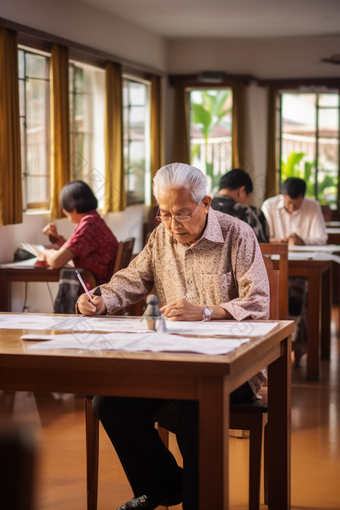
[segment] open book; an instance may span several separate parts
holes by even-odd
[[[43,253],[46,249],[46,247],[42,245],[38,245],[24,242],[22,243],[20,243],[20,248],[35,256],[36,257],[38,257],[43,254]]]

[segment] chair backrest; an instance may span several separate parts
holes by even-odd
[[[270,292],[270,314],[269,319],[276,320],[280,319],[279,296],[279,270],[274,270],[272,261],[265,256],[263,258],[266,268],[269,282]]]
[[[89,284],[90,290],[98,286],[100,283],[97,277],[92,271],[80,268],[78,268],[78,271],[81,275],[84,282]]]
[[[135,238],[129,238],[125,240],[120,242],[118,248],[115,264],[113,274],[122,269],[126,268],[129,264],[132,258],[133,250],[134,246]]]
[[[279,255],[279,294],[279,308],[280,312],[278,318],[282,320],[288,320],[288,245],[283,243],[260,243],[261,251],[263,255]]]

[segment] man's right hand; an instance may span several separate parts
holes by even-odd
[[[42,232],[46,235],[49,236],[49,239],[51,243],[56,243],[60,245],[64,244],[65,241],[62,235],[59,235],[59,234],[56,227],[54,223],[49,223],[43,228]]]
[[[106,314],[106,307],[103,298],[99,296],[92,295],[92,302],[86,293],[83,293],[79,298],[76,305],[80,313],[87,316],[92,316],[98,314]]]

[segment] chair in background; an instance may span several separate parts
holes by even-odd
[[[260,243],[261,251],[263,255],[270,255],[279,256],[279,261],[278,265],[279,273],[279,320],[288,320],[288,304],[289,300],[288,291],[288,245],[283,243]]]
[[[113,274],[114,274],[120,270],[126,268],[129,264],[132,258],[134,245],[135,241],[135,238],[129,238],[119,243]]]
[[[261,463],[263,416],[268,412],[266,394],[267,387],[262,390],[263,399],[249,402],[250,403],[231,406],[230,428],[249,430],[250,434],[249,500],[249,510],[259,510],[260,479]],[[99,434],[99,422],[92,412],[92,398],[86,398],[85,403],[86,425],[86,447],[87,469],[87,482],[88,510],[97,510],[98,478]],[[270,319],[278,319],[279,315],[279,271],[273,269],[273,264],[267,257],[263,257],[265,264],[268,276],[270,288]],[[164,444],[169,447],[169,431],[159,426],[158,427],[158,432]]]

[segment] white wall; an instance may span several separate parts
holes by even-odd
[[[150,66],[160,70],[164,70],[166,61],[166,45],[163,38],[106,12],[78,0],[4,0],[0,6],[0,17],[55,35],[107,52],[119,57],[138,63]]]
[[[333,37],[258,39],[191,39],[168,40],[168,72],[173,74],[188,73],[196,73],[203,70],[218,70],[233,74],[250,74],[260,79],[268,78],[321,77],[340,77],[340,66],[320,62],[320,58],[326,58],[339,53],[340,41],[340,36]]]

